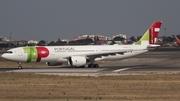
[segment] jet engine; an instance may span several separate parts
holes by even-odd
[[[68,63],[70,66],[74,66],[78,67],[86,65],[87,59],[85,57],[81,56],[73,56],[69,57]]]
[[[64,63],[56,62],[47,62],[45,63],[49,66],[59,66],[63,64]]]

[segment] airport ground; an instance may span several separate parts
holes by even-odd
[[[102,63],[100,64],[100,68],[73,68],[68,66],[54,67],[48,67],[43,63],[33,63],[23,64],[24,69],[19,70],[16,63],[11,62],[1,59],[0,60],[0,90],[1,88],[0,96],[0,100],[7,101],[11,100],[14,101],[23,101],[21,100],[31,101],[35,100],[36,101],[46,100],[57,101],[81,101],[88,100],[95,101],[93,100],[112,101],[116,100],[129,101],[179,101],[180,97],[180,62],[180,48],[161,48],[156,50],[131,58],[120,61],[114,61]]]
[[[43,101],[41,100],[50,101],[82,101],[86,100],[95,101],[95,100],[102,101],[179,101],[180,97],[180,81],[179,83],[180,78],[180,74],[164,74],[142,75],[130,75],[108,76],[97,76],[99,77],[91,76],[69,76],[47,75],[39,75],[32,73],[0,73],[0,90],[1,88],[0,96],[0,100],[5,101]]]

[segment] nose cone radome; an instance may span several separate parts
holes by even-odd
[[[5,58],[5,54],[2,54],[1,57],[4,58]]]
[[[8,53],[5,53],[1,55],[1,57],[7,60],[13,61],[16,62],[26,62],[26,57],[21,54],[22,55],[18,55],[17,52],[13,51],[15,52],[10,53],[12,52]]]
[[[14,55],[6,53],[5,53],[1,55],[1,57],[7,60],[14,61],[14,58],[16,58]]]
[[[2,58],[10,60],[9,59],[9,55],[8,55],[5,53],[1,55]]]

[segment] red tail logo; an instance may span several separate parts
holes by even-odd
[[[151,26],[149,30],[150,34],[149,32],[150,38],[149,42],[150,41],[149,43],[152,44],[156,43],[157,39],[160,29],[162,22],[154,22]]]
[[[174,36],[175,40],[177,44],[180,44],[180,41],[178,37],[176,36]]]

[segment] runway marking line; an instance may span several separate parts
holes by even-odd
[[[124,71],[129,69],[131,68],[125,68],[121,69],[118,69],[111,72],[117,72]]]

